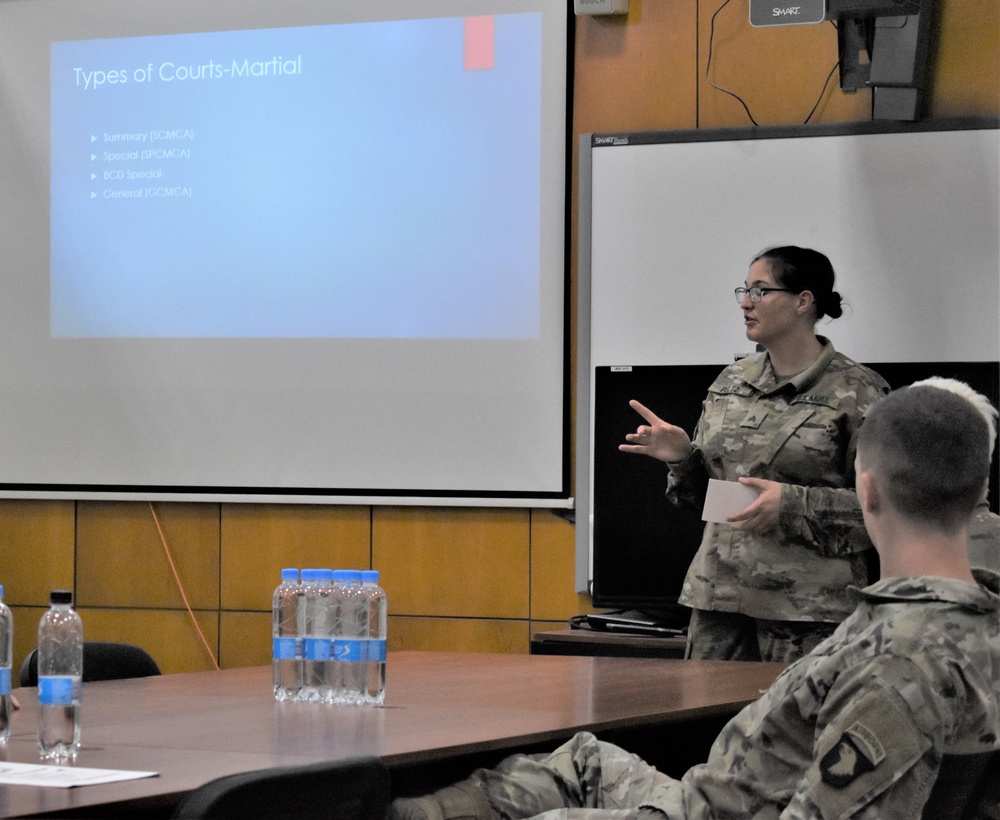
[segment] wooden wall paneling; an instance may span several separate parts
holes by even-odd
[[[474,618],[446,618],[389,616],[387,648],[391,652],[401,650],[478,652],[509,654],[528,654],[530,647],[529,625],[527,621]],[[391,653],[387,669],[387,690],[391,685]],[[390,596],[390,612],[393,601]]]
[[[803,124],[820,96],[824,82],[838,60],[837,31],[829,20],[819,24],[754,28],[749,22],[748,0],[731,3],[721,10],[715,20],[714,39],[711,35],[712,17],[722,5],[722,0],[698,0],[699,51],[698,84],[698,128],[754,126],[739,101],[712,86],[709,80],[742,98],[758,125]],[[840,90],[838,72],[834,71],[811,122],[841,122],[871,119],[871,93],[866,90],[847,95]],[[706,78],[711,40],[711,66]]]
[[[388,596],[390,614],[492,618],[529,618],[529,511],[517,509],[409,508],[375,508],[373,515],[373,566],[381,571],[382,584]]]
[[[939,117],[962,116],[995,116],[1000,110],[1000,0],[941,0],[936,5],[935,27],[932,33],[929,83],[926,104],[930,116]]]
[[[88,502],[79,502],[77,530],[77,602],[80,607],[182,608],[184,604],[162,544],[149,504],[142,502]],[[191,608],[204,610],[219,609],[219,505],[204,503],[159,503],[154,506]]]
[[[0,582],[4,587],[4,601],[9,605],[32,605],[47,606],[50,590],[59,588],[74,589],[74,576],[75,502],[69,501],[1,500],[0,505]]]
[[[221,558],[222,606],[223,610],[247,610],[270,611],[272,594],[280,579],[280,571],[283,567],[348,569],[370,569],[371,514],[368,506],[273,505],[236,504],[223,506],[221,528]]]
[[[531,620],[533,625],[537,620],[566,622],[571,616],[594,611],[588,594],[575,592],[575,526],[548,510],[533,510],[531,518]]]
[[[13,660],[15,677],[23,659],[37,644],[37,625],[48,606],[49,593],[54,589],[75,589],[75,502],[68,501],[1,500],[0,505],[0,581],[4,586],[4,601],[12,610],[14,626]]]
[[[84,625],[85,641],[110,641],[130,643],[142,647],[153,657],[164,674],[210,670],[214,668],[213,657],[219,658],[219,618],[217,610],[195,612],[198,628],[194,624],[186,610],[142,609],[111,609],[82,607],[78,610]],[[198,634],[199,627],[211,651],[211,656]]]
[[[223,611],[220,615],[219,624],[220,636],[219,663],[221,668],[235,668],[270,664],[272,659],[272,629],[270,613],[254,612],[231,612]]]
[[[37,647],[37,639],[38,625],[41,618],[47,610],[47,606],[30,607],[24,606],[11,606],[14,625],[13,663],[12,670],[13,680],[12,685],[17,687],[18,672],[25,657]]]
[[[628,16],[577,16],[576,23],[574,77],[574,132],[621,130],[653,130],[669,128],[692,128],[696,126],[697,106],[695,75],[697,68],[696,16],[690,3],[671,3],[658,0],[632,0]]]

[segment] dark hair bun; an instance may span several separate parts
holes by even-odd
[[[824,304],[820,305],[821,313],[833,319],[837,319],[843,314],[842,305],[842,299],[840,294],[836,291],[831,291],[828,295]]]

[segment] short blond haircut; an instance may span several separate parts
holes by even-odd
[[[934,376],[914,383],[910,386],[927,386],[947,390],[969,401],[983,417],[987,423],[989,435],[989,457],[992,458],[997,436],[997,424],[998,410],[992,405],[987,397],[976,391],[966,383],[956,379]]]

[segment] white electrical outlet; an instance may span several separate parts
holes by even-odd
[[[577,15],[600,15],[627,14],[628,10],[628,0],[574,0],[574,10]]]

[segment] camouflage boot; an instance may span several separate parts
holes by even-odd
[[[470,781],[463,781],[426,796],[414,798],[397,798],[391,803],[388,820],[496,820],[483,791]]]

